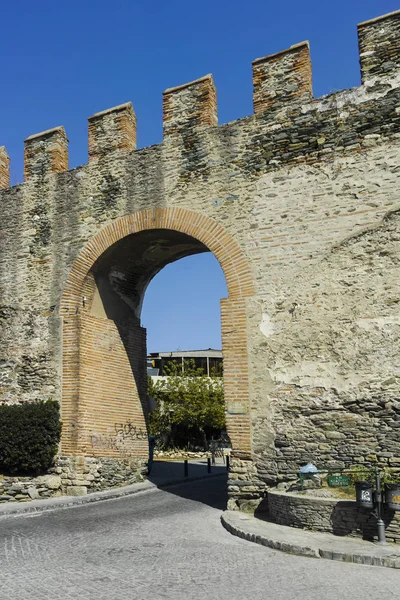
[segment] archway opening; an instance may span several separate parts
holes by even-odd
[[[153,229],[129,235],[116,242],[103,253],[92,266],[85,280],[83,292],[83,305],[80,314],[80,415],[87,433],[86,440],[81,438],[86,453],[135,458],[145,460],[147,456],[148,415],[146,330],[141,324],[141,310],[146,289],[152,279],[164,266],[181,258],[209,251],[205,245],[185,233],[162,229]]]
[[[184,258],[168,265],[152,280],[146,292],[142,314],[142,323],[147,330],[148,393],[150,397],[149,431],[156,441],[156,455],[163,458],[185,456],[190,452],[190,456],[204,457],[204,451],[214,448],[218,455],[222,455],[222,447],[230,446],[226,431],[224,398],[223,391],[223,364],[221,337],[220,299],[227,296],[226,282],[221,268],[213,254],[209,252]]]

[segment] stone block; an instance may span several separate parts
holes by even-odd
[[[61,486],[62,481],[60,476],[58,475],[43,475],[45,476],[40,476],[37,480],[40,485],[51,490],[56,490],[60,488]]]
[[[67,496],[82,496],[87,495],[87,487],[85,486],[77,486],[71,485],[73,486],[67,486],[66,491]]]
[[[28,494],[31,499],[35,499],[39,498],[39,493],[36,487],[29,487],[28,490]]]

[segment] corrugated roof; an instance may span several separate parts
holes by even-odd
[[[209,348],[210,349],[196,350],[191,350],[150,353],[149,358],[156,358],[158,357],[163,358],[181,358],[179,357],[187,358],[194,357],[192,358],[203,357],[218,358],[222,358],[222,350],[215,349]]]

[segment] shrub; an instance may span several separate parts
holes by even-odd
[[[352,484],[354,485],[359,482],[366,481],[372,484],[375,482],[376,476],[374,467],[359,465],[352,465],[350,469],[350,473],[349,473]]]
[[[45,472],[52,465],[54,457],[57,452],[61,433],[59,406],[57,402],[49,400],[15,405],[0,405],[0,471],[9,474],[37,474]]]
[[[381,481],[386,484],[400,484],[400,470],[398,469],[386,467],[381,473]]]
[[[212,372],[210,377],[203,374],[203,370],[196,367],[193,360],[185,361],[184,373],[180,364],[173,363],[164,369],[168,377],[155,383],[149,380],[148,394],[156,400],[156,409],[149,417],[149,429],[151,434],[164,440],[164,447],[194,448],[199,445],[206,447],[206,438],[213,436],[219,436],[221,431],[225,426],[225,410],[223,390],[223,379]]]

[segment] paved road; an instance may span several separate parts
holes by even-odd
[[[233,537],[221,527],[219,517],[224,505],[224,476],[161,491],[140,493],[132,497],[24,516],[0,518],[0,599],[47,600],[171,600],[264,600],[268,598],[279,600],[370,600],[382,597],[400,599],[400,573],[391,569],[353,565],[286,555]]]

